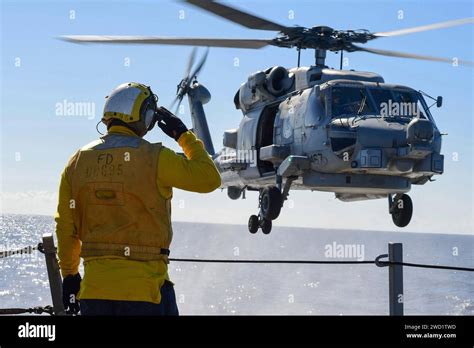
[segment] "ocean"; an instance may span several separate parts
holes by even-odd
[[[169,273],[174,284],[180,313],[185,315],[388,315],[388,269],[369,264],[353,265],[251,264],[211,264],[170,262]],[[250,234],[245,225],[235,225],[173,222],[174,238],[171,247],[171,257],[180,258],[265,259],[304,260],[373,260],[376,256],[387,253],[388,242],[403,242],[404,262],[474,267],[474,236],[467,235],[322,229],[314,228],[281,227],[276,223],[270,235]],[[474,274],[470,272],[404,267],[404,306],[406,315],[474,315]],[[0,308],[45,306],[52,303],[43,254],[35,252],[29,256],[14,256],[0,259]],[[54,232],[54,219],[48,215],[0,215],[0,251],[34,245],[40,242],[43,233]]]

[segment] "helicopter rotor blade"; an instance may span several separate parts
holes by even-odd
[[[196,77],[204,65],[207,58],[209,52],[209,48],[206,49],[206,51],[193,71],[191,72],[192,67],[193,67],[197,52],[197,48],[193,48],[189,58],[184,78],[180,82],[177,87],[177,93],[176,97],[171,104],[169,109],[173,109],[174,105],[177,103],[175,111],[175,115],[177,113],[184,97],[187,94],[194,77]]]
[[[201,46],[210,47],[242,48],[251,49],[258,49],[272,44],[273,40],[271,39],[230,39],[208,38],[178,38],[168,37],[146,36],[122,36],[88,35],[69,35],[60,37],[63,40],[76,43],[89,43],[112,44],[153,44],[176,45]]]
[[[226,5],[209,0],[184,0],[188,3],[226,19],[251,29],[268,30],[283,32],[287,27],[271,21]]]
[[[432,24],[408,28],[385,32],[380,32],[372,34],[377,37],[388,37],[404,35],[409,34],[426,31],[446,28],[473,23],[474,23],[474,17],[469,17],[471,18],[466,18],[453,20],[442,22],[434,23]]]
[[[172,103],[170,104],[169,109],[171,110],[176,103],[179,99],[179,96],[176,96]]]
[[[188,75],[189,79],[189,81],[199,73],[204,65],[207,59],[208,54],[209,52],[209,48],[207,48],[206,51],[201,59],[199,63],[191,74]]]
[[[171,110],[174,108],[174,114],[176,115],[179,109],[181,104],[184,97],[184,95],[177,95],[173,101],[170,105],[168,109]],[[174,107],[176,105],[175,109]]]
[[[431,61],[444,62],[454,64],[453,58],[448,58],[436,57],[424,55],[420,55],[411,53],[407,53],[389,50],[385,50],[372,48],[360,47],[361,46],[351,45],[357,51],[363,51],[380,55],[387,56],[403,58],[415,59],[420,60]],[[458,60],[455,62],[460,65],[474,66],[474,62],[470,61]]]
[[[177,100],[179,99],[179,101],[174,111],[174,115],[177,115],[181,104],[182,102],[183,97],[180,98],[178,96]]]
[[[193,47],[193,49],[188,60],[188,62],[186,70],[184,77],[188,77],[190,73],[191,69],[194,64],[195,59],[196,55],[197,49],[196,47]]]

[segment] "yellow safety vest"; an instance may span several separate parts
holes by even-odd
[[[121,256],[135,260],[156,260],[163,259],[167,262],[172,235],[170,199],[166,199],[159,193],[156,181],[159,155],[162,147],[160,143],[152,144],[138,137],[114,134],[109,134],[80,149],[72,158],[68,165],[68,172],[72,193],[71,207],[73,212],[73,217],[79,238],[82,242],[81,257]]]

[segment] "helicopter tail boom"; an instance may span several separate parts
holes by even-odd
[[[210,100],[211,96],[209,91],[202,85],[196,82],[189,88],[188,95],[189,103],[191,112],[191,116],[193,128],[196,135],[204,144],[206,150],[211,156],[215,156],[215,152],[210,134],[203,106],[206,103]]]

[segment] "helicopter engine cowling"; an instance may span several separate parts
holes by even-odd
[[[287,69],[281,66],[276,66],[263,71],[259,71],[249,76],[247,82],[241,85],[239,90],[234,97],[234,103],[237,109],[241,109],[244,113],[260,105],[263,105],[276,99],[290,92],[294,87],[294,73],[289,73]]]
[[[290,89],[293,84],[293,78],[291,78],[286,68],[281,66],[273,67],[267,75],[266,81],[266,85],[268,92],[275,96],[280,96],[286,93]]]

